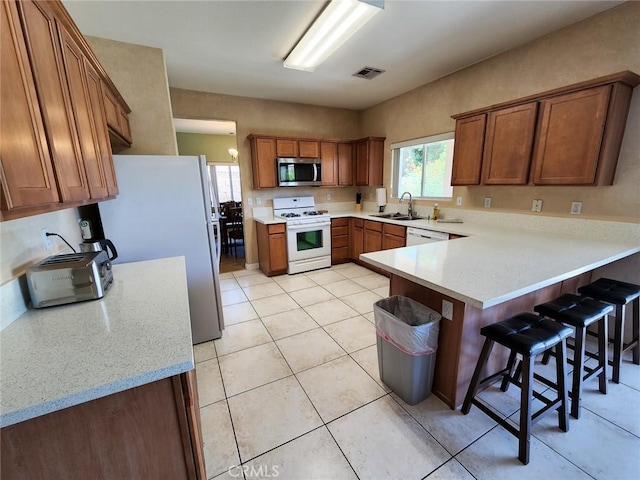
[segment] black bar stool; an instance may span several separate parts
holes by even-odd
[[[565,294],[549,302],[535,306],[534,310],[544,316],[571,326],[575,328],[575,344],[569,347],[574,349],[574,357],[567,361],[574,366],[572,387],[570,393],[571,401],[571,415],[578,420],[581,412],[581,399],[583,383],[598,375],[599,379],[599,389],[601,393],[607,394],[607,386],[606,370],[607,362],[607,314],[613,310],[611,306],[588,298],[570,294]],[[587,327],[598,321],[598,365],[594,368],[586,367],[585,362],[585,344]],[[545,362],[549,356],[545,355]]]
[[[613,343],[613,359],[608,362],[613,366],[612,379],[615,383],[619,383],[622,354],[633,348],[633,364],[640,365],[640,345],[639,341],[640,319],[640,286],[606,278],[601,278],[590,284],[579,288],[578,292],[593,299],[615,305],[615,323],[613,339],[608,340]],[[633,302],[632,321],[632,340],[629,344],[624,344],[625,322],[625,309],[629,302]]]
[[[483,327],[480,332],[486,338],[462,407],[462,413],[466,415],[473,404],[519,439],[519,450],[518,459],[525,465],[529,463],[531,426],[553,411],[558,410],[559,418],[559,428],[564,432],[568,431],[568,398],[566,382],[566,338],[573,332],[570,328],[530,313],[520,313],[506,320]],[[518,429],[503,419],[486,405],[476,394],[479,387],[498,381],[502,377],[502,390],[506,391],[511,382],[521,388],[520,424]],[[533,372],[535,356],[555,347],[556,354],[556,384]],[[481,380],[482,374],[494,346],[496,342],[511,350],[506,368]],[[557,398],[551,401],[533,389],[533,378],[557,389]],[[532,414],[532,401],[534,396],[546,405]],[[523,357],[517,369],[518,373],[513,374],[517,354]],[[522,370],[522,382],[518,381]]]

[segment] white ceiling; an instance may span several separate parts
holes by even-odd
[[[236,124],[234,121],[212,120],[198,120],[192,119],[174,118],[173,120],[175,132],[203,134],[227,135],[231,136],[236,134]]]
[[[426,1],[386,0],[384,11],[378,14],[314,72],[285,69],[281,62],[324,6],[325,1],[241,1],[179,1],[63,0],[83,34],[161,48],[165,54],[170,87],[308,104],[356,109],[365,109],[443,76],[622,3],[618,1]],[[372,81],[350,76],[365,65],[387,70]]]

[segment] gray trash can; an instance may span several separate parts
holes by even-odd
[[[393,296],[374,302],[374,316],[376,325],[379,371],[381,380],[407,404],[413,405],[425,399],[431,392],[435,366],[439,327],[441,315],[437,312],[409,298],[401,296]]]

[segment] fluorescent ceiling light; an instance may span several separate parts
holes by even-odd
[[[284,67],[308,71],[314,71],[316,67],[324,61],[377,13],[382,9],[382,1],[371,1],[367,3],[357,0],[332,0],[329,4],[304,35],[284,61]],[[374,3],[380,6],[372,5]]]

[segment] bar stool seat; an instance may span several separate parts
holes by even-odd
[[[640,344],[639,340],[640,320],[640,286],[633,284],[606,278],[601,278],[590,284],[579,288],[578,293],[596,300],[616,305],[615,315],[614,336],[608,340],[613,343],[613,359],[608,363],[613,366],[612,379],[616,384],[620,382],[620,372],[623,354],[629,350],[633,349],[633,364],[640,365]],[[629,344],[624,344],[625,322],[625,307],[633,301],[632,324],[632,340]]]
[[[568,396],[566,384],[566,338],[572,333],[572,329],[561,324],[530,313],[520,313],[506,320],[483,327],[480,332],[486,338],[462,407],[462,413],[466,415],[473,404],[519,439],[519,460],[525,465],[529,463],[530,451],[530,434],[532,425],[550,413],[558,410],[559,418],[559,428],[564,432],[568,431]],[[503,392],[511,382],[521,388],[520,428],[515,427],[497,414],[476,395],[479,387],[501,380]],[[556,354],[556,382],[554,383],[534,372],[534,360],[537,355],[555,347]],[[495,343],[502,345],[511,350],[506,368],[481,380],[481,377]],[[550,400],[533,389],[533,379],[541,381],[547,385],[556,388],[557,398]],[[532,404],[533,396],[543,402],[545,406],[532,413]],[[517,354],[523,357],[517,369],[519,373],[513,374]],[[522,381],[520,381],[520,368],[522,372]]]
[[[575,330],[574,357],[567,361],[574,366],[572,387],[570,393],[571,401],[571,415],[575,418],[579,418],[581,411],[581,397],[584,382],[596,376],[599,378],[599,389],[601,393],[607,394],[607,386],[606,370],[607,360],[607,341],[608,337],[606,315],[613,310],[611,306],[588,298],[570,294],[564,294],[554,300],[535,306],[534,311],[553,320],[572,326]],[[585,362],[585,342],[587,328],[598,321],[598,366],[594,368],[586,367]]]

